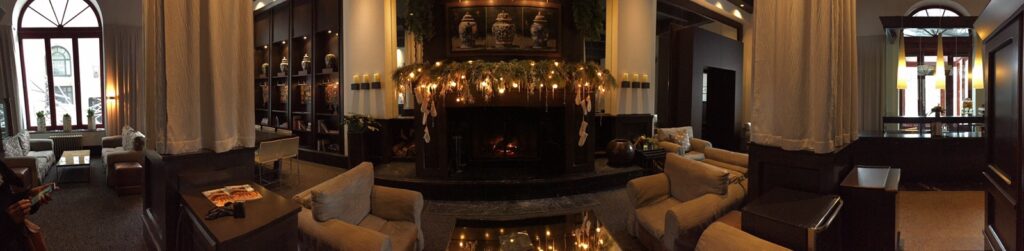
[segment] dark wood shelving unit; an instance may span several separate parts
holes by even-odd
[[[340,29],[341,25],[341,0],[286,0],[280,3],[254,13],[255,58],[255,104],[256,124],[290,131],[300,138],[300,159],[341,167],[348,167],[347,159],[344,155],[345,135],[340,132],[342,127],[343,93],[340,82],[342,50]],[[329,53],[334,55],[330,68],[325,58]],[[281,62],[287,58],[288,65],[282,69]],[[268,64],[269,68],[265,74],[263,64]]]

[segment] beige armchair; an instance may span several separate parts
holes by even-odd
[[[686,158],[674,153],[669,153],[666,158],[665,172],[632,180],[627,185],[627,192],[634,210],[627,226],[630,233],[635,236],[650,250],[692,250],[704,229],[716,219],[739,206],[746,194],[746,185],[745,173],[729,170],[698,161]]]
[[[707,141],[697,138],[691,138],[690,143],[691,145],[689,151],[684,152],[680,153],[682,146],[676,143],[668,141],[658,141],[658,145],[664,149],[669,153],[674,153],[679,154],[686,158],[695,160],[700,161],[705,159],[706,152],[705,154],[706,149],[712,148],[711,142]]]
[[[140,135],[133,138],[133,142],[131,147],[126,149],[123,145],[123,136],[111,136],[103,137],[101,143],[102,148],[101,155],[105,167],[108,186],[113,187],[115,179],[112,177],[114,174],[115,164],[125,162],[132,162],[141,164],[145,164],[145,153],[144,151],[146,143],[145,137]]]
[[[706,229],[700,238],[694,250],[701,251],[729,250],[742,251],[788,251],[791,250],[768,241],[759,238],[743,231],[735,227],[722,222],[715,222]]]
[[[55,164],[57,159],[53,152],[54,144],[52,140],[48,139],[31,139],[29,151],[27,155],[19,157],[4,157],[2,162],[17,173],[24,173],[27,175],[21,178],[27,187],[32,187],[41,185],[43,179]]]
[[[356,167],[294,196],[293,199],[304,207],[299,214],[300,250],[423,250],[423,240],[421,225],[421,214],[424,203],[422,195],[418,192],[407,190],[373,185],[373,164],[368,162],[364,162]],[[343,201],[339,204],[332,204],[333,201]]]

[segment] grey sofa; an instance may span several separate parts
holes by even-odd
[[[3,158],[3,162],[10,168],[17,171],[21,169],[27,169],[28,176],[22,178],[26,181],[26,185],[30,187],[40,185],[43,179],[49,172],[56,163],[57,159],[54,152],[54,144],[52,140],[48,139],[31,139],[29,152],[26,156],[16,157],[7,157]]]

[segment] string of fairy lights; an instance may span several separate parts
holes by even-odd
[[[616,81],[609,71],[594,63],[568,63],[555,60],[539,60],[485,61],[471,60],[462,62],[458,61],[411,64],[397,69],[392,77],[401,93],[412,89],[419,104],[419,111],[423,114],[421,123],[424,127],[424,141],[430,142],[428,119],[437,116],[437,101],[443,102],[450,95],[454,96],[457,103],[474,103],[480,100],[486,102],[497,96],[513,93],[524,95],[529,99],[535,97],[539,100],[559,95],[564,95],[563,102],[569,102],[568,95],[573,95],[572,102],[583,110],[584,117],[594,109],[590,94],[604,92],[610,88],[616,88]],[[586,140],[586,121],[581,122],[579,146],[582,146]]]

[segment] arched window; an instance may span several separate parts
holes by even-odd
[[[958,17],[962,15],[958,12],[947,7],[930,6],[932,7],[927,7],[921,8],[913,12],[912,12],[910,16],[915,17]]]
[[[102,29],[98,10],[90,0],[25,0],[19,16],[17,33],[19,45],[21,79],[23,86],[26,123],[30,129],[36,129],[40,122],[38,115],[42,115],[43,123],[51,130],[63,126],[63,116],[68,115],[74,128],[83,130],[88,124],[88,115],[92,110],[97,127],[102,127],[105,108],[103,99],[104,87],[102,79]]]

